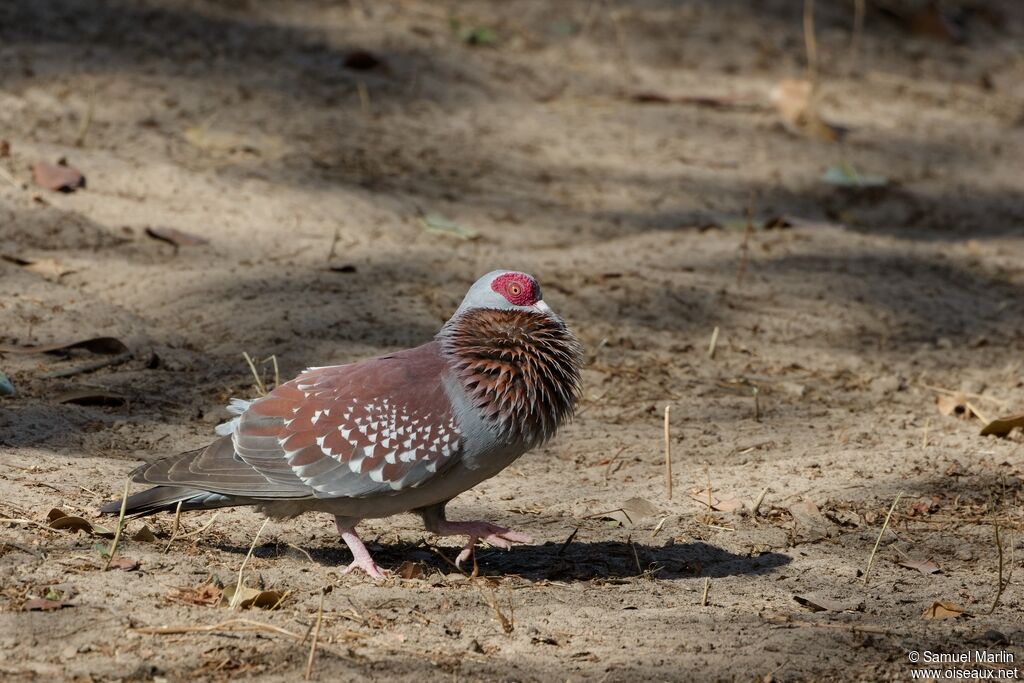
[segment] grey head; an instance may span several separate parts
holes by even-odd
[[[461,304],[454,314],[453,319],[471,309],[488,309],[532,311],[552,316],[551,310],[543,300],[539,283],[533,276],[523,272],[508,270],[495,270],[481,277],[470,287]]]

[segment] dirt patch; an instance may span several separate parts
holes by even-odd
[[[67,356],[3,354],[0,365],[20,394],[0,400],[0,516],[0,542],[0,671],[7,680],[296,680],[303,675],[325,586],[315,673],[320,680],[463,678],[490,680],[906,680],[908,651],[1007,650],[1021,657],[1022,437],[980,437],[981,421],[939,414],[936,396],[961,390],[986,418],[1020,411],[1024,267],[1022,18],[1014,2],[962,3],[965,46],[898,20],[901,3],[870,3],[857,58],[850,58],[851,10],[844,2],[817,8],[821,117],[848,130],[839,143],[809,136],[780,119],[770,95],[781,79],[804,76],[801,3],[703,3],[149,2],[41,0],[0,9],[0,254],[0,343],[29,345],[113,335],[129,346],[131,357],[74,350]],[[247,585],[285,592],[277,610],[237,613],[218,605],[220,585],[232,585],[262,520],[245,510],[189,515],[170,549],[171,517],[145,520],[156,539],[136,540],[142,521],[131,522],[121,552],[139,565],[102,572],[107,538],[45,526],[52,507],[113,527],[95,514],[137,462],[207,443],[228,399],[254,391],[243,351],[260,361],[276,355],[282,376],[420,343],[433,335],[477,276],[498,266],[531,271],[588,348],[584,400],[578,418],[551,443],[450,505],[453,519],[483,518],[531,533],[536,545],[478,552],[479,577],[471,580],[450,566],[456,542],[432,539],[411,516],[366,523],[364,535],[381,566],[409,575],[384,582],[340,573],[350,557],[325,516],[267,525],[246,567]],[[63,159],[85,174],[86,187],[62,194],[34,186],[31,165]],[[676,495],[664,496],[662,414],[671,403]],[[885,187],[838,187],[821,178],[834,168],[885,176]],[[626,527],[606,516],[637,496],[657,509]],[[147,229],[184,231],[208,242],[177,245],[149,236]],[[891,504],[902,491],[865,586],[863,575]],[[954,603],[966,616],[925,620],[935,601]],[[238,632],[241,617],[280,629]],[[427,230],[428,214],[464,230]]]

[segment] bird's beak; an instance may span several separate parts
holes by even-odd
[[[543,314],[549,315],[553,313],[549,306],[542,300],[538,300],[533,306],[534,309]]]

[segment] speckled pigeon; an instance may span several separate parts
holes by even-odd
[[[334,514],[338,531],[355,557],[345,572],[360,568],[378,579],[383,575],[355,530],[361,520],[415,511],[430,532],[441,535],[467,535],[469,539],[456,561],[467,561],[478,539],[499,548],[532,540],[524,534],[481,521],[453,522],[446,519],[445,506],[452,498],[498,473],[527,451],[550,438],[572,414],[579,396],[582,347],[563,322],[542,300],[538,280],[522,272],[493,271],[472,285],[461,305],[432,341],[421,346],[346,365],[313,367],[253,402],[234,399],[228,409],[238,416],[216,428],[221,437],[206,448],[166,457],[135,470],[133,480],[157,485],[127,498],[127,515],[141,516],[174,509],[193,510],[252,505],[273,518],[289,518],[310,510]],[[120,500],[103,506],[102,513],[118,514]]]

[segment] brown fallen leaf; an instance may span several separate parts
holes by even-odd
[[[48,514],[49,527],[55,529],[66,529],[74,532],[83,531],[87,533],[99,536],[113,538],[114,532],[100,525],[95,525],[80,517],[69,515],[59,509],[53,508]]]
[[[598,515],[604,518],[616,521],[623,527],[630,527],[634,526],[643,519],[657,514],[659,508],[645,498],[635,497],[628,500],[616,509]]]
[[[812,542],[824,539],[830,535],[831,527],[816,504],[808,500],[804,500],[790,505],[789,510],[793,518],[795,526],[794,530],[799,540],[806,542]]]
[[[706,507],[710,504],[711,509],[715,511],[728,512],[735,512],[743,508],[745,504],[739,497],[733,497],[726,499],[720,499],[709,493],[707,489],[701,490],[694,490],[690,492],[689,496],[694,500]]]
[[[937,573],[941,571],[939,566],[931,560],[907,560],[899,562],[898,565],[907,568],[917,570],[926,575],[929,575]]]
[[[945,601],[936,601],[923,611],[922,617],[927,620],[954,619],[968,616],[964,609],[954,603]]]
[[[222,590],[213,584],[208,583],[197,587],[180,587],[176,588],[164,597],[167,601],[195,605],[210,606],[214,606],[220,603],[222,599]]]
[[[859,611],[863,609],[863,602],[852,600],[840,601],[814,594],[806,594],[804,595],[794,595],[793,598],[797,603],[815,612],[826,611],[840,612],[853,611]]]
[[[28,258],[7,254],[0,254],[0,258],[4,260],[20,266],[26,271],[34,273],[52,281],[58,281],[62,276],[76,272],[76,270],[58,259],[50,258]]]
[[[237,607],[244,609],[253,607],[265,609],[272,609],[278,606],[283,600],[285,594],[279,591],[254,589],[243,585],[236,603]],[[223,589],[220,606],[231,606],[235,597],[236,585],[230,585]]]
[[[73,606],[73,603],[63,600],[52,600],[44,598],[34,598],[26,601],[22,606],[22,611],[51,611]]]
[[[144,526],[131,536],[132,540],[152,543],[157,541],[157,537],[147,525],[142,525]]]
[[[190,233],[173,228],[161,227],[147,227],[144,232],[151,237],[171,244],[176,247],[187,246],[200,246],[210,243],[206,238]]]
[[[84,187],[86,183],[84,175],[77,169],[68,165],[61,159],[61,163],[55,164],[43,161],[36,162],[32,167],[34,181],[37,185],[46,189],[68,193]]]
[[[404,561],[395,572],[398,577],[405,579],[416,579],[421,577],[423,573],[423,567],[419,563],[408,561]]]
[[[75,349],[84,349],[96,354],[113,355],[128,351],[127,345],[119,339],[112,337],[96,337],[87,339],[43,345],[29,346],[0,345],[0,353],[21,354],[33,354],[37,353],[54,354],[65,354]]]
[[[793,132],[809,137],[829,142],[834,142],[842,139],[846,132],[844,128],[826,122],[818,112],[814,85],[811,81],[798,79],[784,79],[772,90],[771,99],[777,110],[784,125]]]
[[[110,560],[109,568],[118,569],[125,571],[134,571],[139,569],[139,562],[134,559],[122,556],[116,556]]]
[[[966,36],[965,31],[942,12],[939,2],[933,1],[904,18],[908,29],[915,35],[926,37],[958,45],[965,42]]]
[[[1024,413],[997,418],[987,423],[979,433],[983,436],[987,436],[991,435],[1003,437],[1007,436],[1013,429],[1018,428],[1024,429]]]

